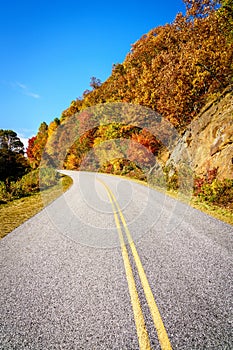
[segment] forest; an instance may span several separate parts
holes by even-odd
[[[127,176],[146,181],[164,147],[168,147],[165,140],[182,135],[204,106],[212,99],[220,95],[228,86],[233,87],[233,0],[183,0],[186,8],[185,14],[178,13],[173,22],[152,29],[133,44],[123,63],[114,63],[110,77],[103,83],[96,77],[91,77],[89,90],[84,91],[82,96],[72,101],[67,109],[62,112],[60,118],[56,118],[48,125],[42,122],[36,135],[29,140],[26,158],[21,151],[15,153],[23,166],[9,181],[9,174],[1,175],[0,179],[2,188],[9,192],[9,188],[26,176],[31,176],[42,167],[97,171]],[[194,194],[201,195],[206,187],[210,186],[217,176],[212,176],[211,180],[195,179]],[[229,200],[232,183],[229,179],[226,191]],[[222,192],[226,183],[218,185]],[[3,146],[1,147],[1,160],[4,156]],[[176,189],[178,184],[170,185]],[[128,114],[122,119],[122,113]],[[166,178],[166,168],[164,172]]]

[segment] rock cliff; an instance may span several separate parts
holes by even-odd
[[[175,169],[179,170],[180,165],[186,159],[185,163],[190,165],[195,175],[200,176],[204,176],[208,170],[218,167],[217,178],[222,179],[226,178],[233,179],[233,89],[230,87],[224,91],[221,96],[207,104],[194,121],[190,125],[183,135],[178,141],[165,164],[167,168],[171,169],[171,176]]]

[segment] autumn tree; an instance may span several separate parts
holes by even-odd
[[[77,113],[79,113],[82,108],[83,100],[80,98],[75,99],[77,100],[73,100],[68,108],[62,112],[60,120],[61,124],[62,123],[68,118],[72,116]]]
[[[44,149],[47,142],[48,136],[48,125],[44,122],[42,122],[39,128],[38,132],[36,136],[29,139],[27,150],[26,150],[29,161],[32,168],[35,169],[40,165],[41,160]]]
[[[224,32],[228,40],[229,44],[233,44],[233,0],[222,0],[221,3],[222,6],[221,7],[218,12],[220,23],[221,30]]]
[[[186,17],[192,20],[195,18],[203,18],[209,16],[211,12],[212,12],[219,8],[220,2],[219,0],[183,0],[184,3],[186,7]]]
[[[90,84],[90,86],[94,89],[96,89],[101,86],[101,80],[95,77],[91,77]]]

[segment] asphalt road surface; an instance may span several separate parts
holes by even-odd
[[[35,350],[64,349],[105,350],[167,349],[233,349],[232,323],[233,319],[232,306],[232,259],[233,227],[200,212],[159,192],[150,189],[137,183],[112,176],[88,173],[69,172],[75,183],[66,193],[0,241],[0,349],[31,349]]]

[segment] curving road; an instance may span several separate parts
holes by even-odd
[[[232,283],[233,279],[232,264],[233,227],[217,220],[163,194],[131,181],[107,175],[66,171],[74,180],[73,186],[62,196],[0,241],[0,277],[1,281],[0,304],[0,349],[30,349],[37,350],[60,349],[109,350],[168,349],[233,349]]]

